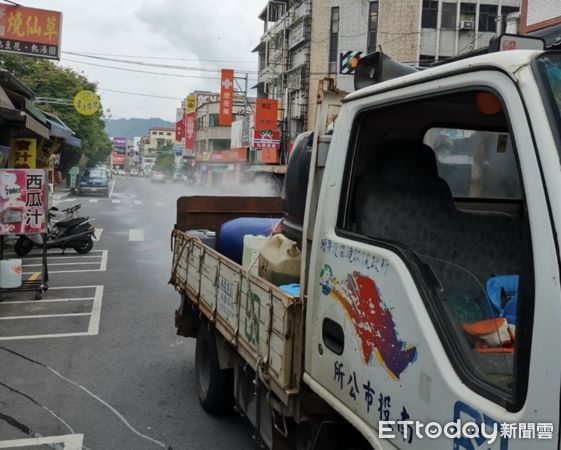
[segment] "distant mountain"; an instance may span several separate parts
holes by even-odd
[[[167,127],[171,128],[176,127],[174,123],[158,118],[143,119],[141,118],[131,118],[129,119],[113,119],[107,120],[105,130],[108,136],[113,137],[123,137],[132,138],[136,136],[142,136],[146,134],[151,127]]]

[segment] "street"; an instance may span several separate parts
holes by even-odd
[[[94,450],[109,449],[244,449],[259,448],[258,442],[252,439],[253,431],[246,421],[234,413],[226,417],[214,418],[206,414],[199,405],[194,378],[194,340],[175,335],[174,313],[180,297],[168,284],[170,265],[170,235],[175,219],[175,203],[178,196],[190,194],[186,183],[152,184],[149,179],[118,177],[110,198],[98,197],[63,198],[56,202],[61,209],[81,202],[81,215],[94,217],[98,240],[89,254],[79,255],[73,251],[49,250],[50,287],[41,300],[34,300],[34,293],[21,293],[4,296],[0,304],[0,348],[2,365],[0,372],[0,448],[82,448]],[[25,278],[40,269],[37,251],[24,259],[23,273]]]

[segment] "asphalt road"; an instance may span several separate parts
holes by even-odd
[[[252,430],[245,420],[234,414],[219,418],[209,417],[199,405],[194,380],[194,340],[176,336],[173,322],[174,312],[179,302],[178,294],[168,285],[170,265],[170,232],[174,223],[176,198],[190,193],[188,185],[170,183],[159,185],[142,178],[118,178],[111,198],[67,198],[58,207],[81,203],[83,214],[97,218],[94,225],[103,231],[91,254],[81,257],[70,249],[63,257],[59,250],[49,255],[50,287],[41,301],[35,301],[33,293],[20,293],[3,297],[0,303],[0,448],[82,448],[94,450],[121,449],[256,449],[260,446],[252,437]],[[28,257],[24,262],[25,277],[38,270],[39,259]]]

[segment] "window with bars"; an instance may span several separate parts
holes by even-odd
[[[422,28],[436,28],[437,26],[438,5],[438,1],[428,0],[423,0],[422,23]]]
[[[338,55],[338,45],[339,23],[339,7],[331,7],[330,33],[329,60],[329,73],[337,73]]]
[[[496,26],[498,11],[498,5],[493,5],[481,4],[479,11],[479,32],[496,32]]]
[[[378,10],[379,6],[378,1],[371,1],[369,4],[368,30],[367,43],[367,52],[368,54],[372,53],[376,51],[377,40],[378,18]]]

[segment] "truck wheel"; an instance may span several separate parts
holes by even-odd
[[[209,329],[207,323],[201,323],[197,335],[195,355],[195,365],[197,388],[199,399],[202,406],[207,413],[214,415],[226,412],[231,409],[233,402],[233,369],[220,369],[217,352],[214,331]]]

